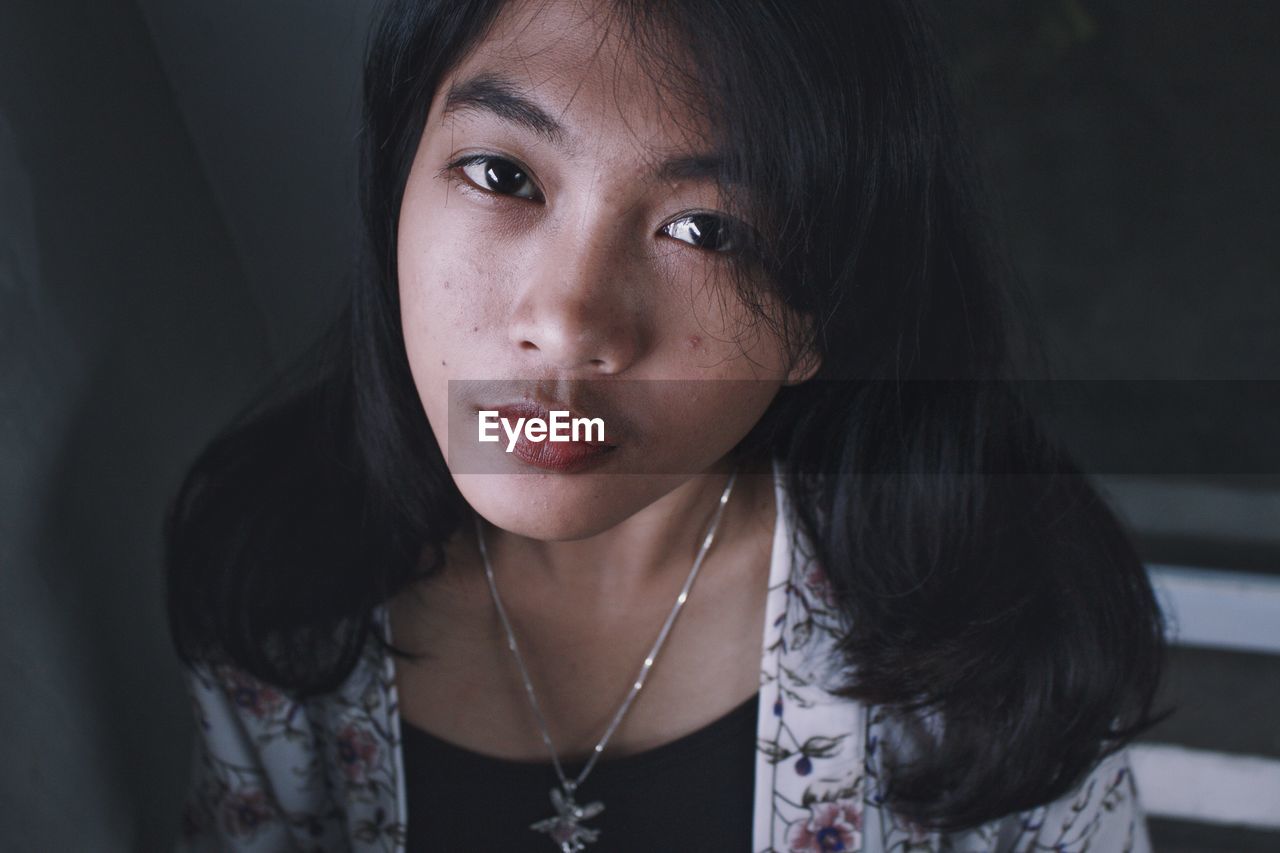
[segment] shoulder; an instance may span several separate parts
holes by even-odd
[[[1055,800],[959,831],[930,831],[891,811],[885,797],[884,745],[895,742],[891,728],[881,726],[883,718],[873,712],[866,768],[868,782],[865,853],[894,849],[996,853],[1044,850],[1078,853],[1091,850],[1124,853],[1150,853],[1151,847],[1143,808],[1127,748],[1109,754],[1097,761],[1074,788]],[[924,728],[936,727],[925,722]]]
[[[986,837],[994,839],[996,845],[979,849],[1019,851],[1049,849],[1066,853],[1083,853],[1088,850],[1111,851],[1118,853],[1150,853],[1151,848],[1144,813],[1132,768],[1128,749],[1122,749],[1100,760],[1076,788],[1062,797],[1049,803],[986,825]]]
[[[266,850],[289,846],[290,824],[306,824],[326,811],[320,798],[304,796],[313,773],[316,742],[299,699],[231,664],[199,661],[185,667],[185,681],[192,703],[197,732],[191,779],[183,812],[183,849],[209,849]]]
[[[390,659],[385,647],[370,632],[363,643],[354,662],[341,682],[329,689],[304,691],[283,687],[224,657],[197,659],[183,665],[186,688],[192,701],[199,732],[214,746],[234,740],[239,746],[252,748],[264,762],[277,753],[293,752],[318,747],[316,736],[354,713],[367,714],[377,705],[387,705],[392,699]],[[381,631],[383,614],[380,607],[372,616],[374,631]]]
[[[186,666],[185,679],[197,727],[196,749],[183,820],[184,849],[278,850],[304,844],[306,850],[342,848],[351,820],[394,811],[397,778],[396,745],[398,729],[390,725],[395,696],[381,676],[385,655],[380,646],[370,642],[347,679],[333,691],[305,697],[272,684],[235,665],[223,662],[200,661]]]

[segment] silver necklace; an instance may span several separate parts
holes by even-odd
[[[687,599],[690,590],[714,538],[737,476],[736,470],[731,476],[719,500],[711,526],[701,545],[685,583],[654,644],[645,659],[631,689],[576,779],[570,780],[565,775],[536,697],[530,677],[497,590],[480,517],[475,517],[478,542],[491,594],[508,638],[508,643],[520,670],[526,692],[540,727],[543,740],[550,754],[561,785],[551,788],[550,797],[557,812],[555,816],[530,824],[531,829],[548,834],[552,841],[558,844],[562,853],[577,853],[585,849],[585,843],[598,840],[600,830],[581,825],[604,810],[604,805],[599,800],[579,805],[575,799],[576,790],[594,766],[605,746],[641,689],[676,618]]]

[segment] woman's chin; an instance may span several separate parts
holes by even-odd
[[[612,528],[668,493],[687,478],[675,475],[564,474],[536,472],[515,474],[454,474],[453,478],[464,498],[481,517],[498,528],[522,536],[543,541],[567,541],[588,538]]]

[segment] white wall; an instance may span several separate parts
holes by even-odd
[[[0,720],[6,748],[0,771],[0,850],[165,850],[177,826],[181,779],[186,773],[191,723],[164,625],[159,566],[161,507],[194,452],[270,363],[264,323],[169,91],[141,17],[128,0],[82,0],[49,4],[31,0],[6,0],[0,13],[0,677],[4,683]]]
[[[359,78],[366,32],[374,0],[343,2],[225,0],[216,4],[194,0],[138,0],[180,111],[270,331],[274,353],[281,357],[297,350],[331,314],[354,250],[356,136],[359,129]]]

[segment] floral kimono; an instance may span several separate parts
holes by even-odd
[[[892,735],[878,709],[837,697],[824,688],[839,671],[832,666],[838,623],[822,571],[791,544],[793,524],[780,477],[775,469],[777,513],[762,647],[753,816],[753,852],[770,853],[797,851],[862,851],[868,853],[915,851],[1150,851],[1150,843],[1126,751],[1104,759],[1075,791],[1054,802],[958,833],[938,833],[912,826],[884,806],[880,786],[884,748]],[[404,852],[406,800],[393,658],[372,641],[348,679],[335,693],[301,702],[228,666],[196,667],[188,674],[200,735],[179,850]],[[529,850],[553,849],[552,844],[530,832]],[[385,608],[379,609],[380,625],[389,626]]]

